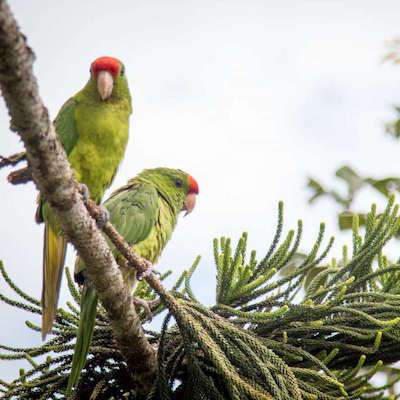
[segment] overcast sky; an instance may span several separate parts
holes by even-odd
[[[159,269],[173,268],[177,273],[188,267],[198,253],[204,257],[193,283],[200,299],[212,303],[214,275],[211,246],[212,239],[220,234],[237,238],[243,230],[249,231],[251,246],[262,252],[273,236],[278,200],[285,200],[287,223],[293,225],[299,216],[305,219],[305,250],[317,233],[318,223],[322,220],[328,223],[328,232],[336,234],[335,207],[327,200],[312,207],[307,205],[306,177],[311,174],[329,183],[334,170],[343,163],[349,163],[361,173],[369,173],[375,176],[398,175],[399,144],[383,134],[384,123],[393,117],[392,105],[400,103],[399,83],[400,69],[381,62],[386,40],[399,35],[400,1],[337,0],[235,1],[120,1],[44,1],[11,0],[10,4],[37,57],[35,69],[43,99],[53,118],[65,100],[83,87],[89,76],[89,65],[97,56],[112,55],[124,61],[133,98],[134,110],[127,153],[112,188],[117,187],[144,168],[162,166],[184,169],[197,179],[201,191],[196,209],[188,218],[182,219],[158,266]],[[0,255],[10,274],[20,286],[39,298],[41,285],[42,227],[34,224],[36,192],[32,184],[21,187],[12,187],[6,183],[7,170],[0,172]],[[0,343],[15,346],[40,344],[40,335],[26,329],[23,322],[28,316],[0,303],[1,320]],[[9,131],[7,111],[0,101],[0,154],[6,155],[23,149],[16,136]],[[0,378],[7,379],[15,376],[21,363],[10,364],[0,361]],[[358,207],[366,207],[374,198],[383,204],[382,199],[365,194],[358,201]],[[74,254],[71,248],[67,265],[73,265]],[[0,290],[10,294],[1,281]],[[61,303],[67,298],[64,286]]]

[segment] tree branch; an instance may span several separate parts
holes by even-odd
[[[44,198],[49,202],[59,219],[64,231],[86,264],[89,277],[95,286],[101,301],[108,313],[112,322],[113,333],[128,364],[138,391],[144,393],[152,386],[157,367],[155,351],[146,339],[132,301],[132,297],[123,281],[122,275],[111,253],[103,236],[90,216],[77,190],[77,185],[63,149],[57,138],[54,127],[50,121],[48,113],[39,95],[37,82],[33,75],[32,68],[34,56],[32,50],[27,46],[25,37],[21,34],[14,18],[5,0],[0,0],[0,87],[11,117],[11,129],[21,137],[26,149],[26,154],[33,180]]]
[[[14,166],[20,162],[26,160],[26,153],[24,152],[20,152],[18,153],[17,153],[7,157],[5,156],[1,156],[0,154],[0,169],[7,166]]]

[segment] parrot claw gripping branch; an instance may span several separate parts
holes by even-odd
[[[90,194],[89,189],[86,184],[82,183],[80,183],[79,186],[79,190],[82,196],[82,200],[84,201],[85,204],[90,198]]]
[[[153,273],[154,273],[154,267],[152,263],[150,261],[146,260],[145,261],[146,265],[147,263],[147,268],[145,272],[141,273],[139,271],[137,274],[137,280],[140,281],[147,276],[148,276]],[[135,266],[131,266],[134,268],[135,268]],[[127,265],[130,266],[132,265]]]

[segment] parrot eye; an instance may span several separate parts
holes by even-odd
[[[122,75],[123,77],[125,73],[125,69],[123,65],[120,72],[121,77]]]
[[[183,183],[181,179],[176,179],[175,182],[176,187],[181,188],[183,185]]]

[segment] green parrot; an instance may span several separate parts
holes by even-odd
[[[129,125],[129,117],[132,112],[131,99],[123,63],[113,57],[99,57],[91,64],[89,80],[82,90],[72,97],[63,105],[56,118],[54,123],[57,134],[64,148],[77,180],[95,202],[100,203],[105,191],[110,185],[123,158],[128,139]],[[51,330],[55,319],[67,244],[67,239],[63,234],[59,223],[50,206],[44,200],[39,198],[39,204],[35,219],[39,223],[45,221],[43,259],[42,310],[42,336],[43,340]]]
[[[104,204],[105,209],[109,212],[109,220],[137,254],[143,257],[153,264],[158,260],[176,225],[179,213],[184,210],[187,216],[194,208],[199,188],[195,179],[183,171],[166,168],[147,169],[129,181],[126,185],[116,190]],[[81,300],[81,311],[80,320],[68,384],[67,397],[71,392],[72,388],[77,384],[80,374],[85,364],[95,324],[97,304],[97,295],[95,289],[87,280],[83,261],[78,256],[75,268],[75,278],[78,283],[84,285]],[[136,272],[134,268],[126,266],[123,258],[111,244],[112,251],[121,269],[125,282],[134,290],[136,283]]]

